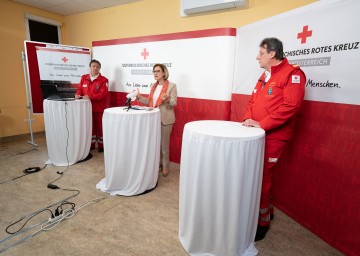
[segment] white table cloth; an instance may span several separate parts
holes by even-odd
[[[86,158],[89,153],[91,144],[92,126],[92,111],[91,102],[88,100],[82,100],[78,100],[68,101],[44,100],[43,104],[44,112],[44,118],[46,138],[49,159],[46,163],[62,166],[72,165]]]
[[[96,188],[114,195],[121,195],[128,196],[140,194],[155,187],[157,183],[159,170],[161,130],[161,121],[159,109],[152,109],[138,110],[130,109],[127,112],[127,107],[106,108],[103,117],[104,160],[105,162],[105,178],[100,181],[96,186]]]
[[[261,187],[264,150],[265,131],[259,128],[247,128],[240,123],[227,121],[198,121],[188,123],[184,127],[182,145],[180,171],[179,226],[179,239],[185,250],[191,255],[215,255],[219,256],[246,255],[256,255],[257,251],[254,245],[254,241],[257,225]]]

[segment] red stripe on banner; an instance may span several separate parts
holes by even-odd
[[[183,32],[166,34],[146,36],[127,38],[97,41],[93,41],[92,44],[93,47],[100,46],[116,45],[123,44],[139,43],[161,41],[176,40],[194,38],[212,37],[219,36],[231,36],[236,37],[236,28],[216,28],[218,29],[196,30],[198,31]]]
[[[199,120],[229,120],[230,116],[231,101],[222,101],[188,98],[178,98],[178,104],[175,108],[176,121],[173,127],[170,144],[170,160],[173,162],[180,163],[181,150],[183,129],[186,123]]]
[[[29,73],[29,82],[31,89],[32,105],[33,109],[33,113],[43,113],[43,103],[42,92],[40,86],[40,77],[38,64],[36,51],[36,47],[39,46],[44,47],[47,45],[43,43],[26,42],[26,52],[27,58],[28,64],[27,62]]]
[[[124,105],[126,101],[126,95],[129,93],[123,92],[109,92],[109,107],[115,107],[124,106]]]
[[[299,223],[310,230],[330,244],[348,255],[358,255],[360,248],[358,241],[360,234],[359,224],[360,220],[360,160],[359,156],[360,148],[360,106],[354,105],[308,101],[304,101],[302,109],[299,116],[295,134],[284,153],[274,171],[273,192],[276,206]],[[241,121],[244,113],[247,102],[250,96],[235,94],[233,98],[231,119],[235,121]]]
[[[232,121],[242,122],[243,121],[243,117],[245,113],[246,107],[250,98],[250,95],[246,95],[232,94],[232,103],[230,119]]]
[[[90,53],[90,51],[84,52],[85,51],[75,50],[67,50],[56,48],[39,47],[36,47],[36,50],[44,51],[61,52],[72,53],[81,54],[85,54],[89,55]]]
[[[231,101],[221,101],[200,99],[186,98],[180,98],[179,96],[177,106],[174,108],[175,110],[176,121],[173,127],[171,135],[170,144],[170,161],[177,163],[180,163],[181,150],[183,129],[186,123],[193,121],[202,120],[229,120],[230,116],[230,111]],[[110,92],[110,106],[115,107],[119,106],[123,106],[126,100],[127,93],[121,92]],[[131,105],[141,105],[138,101],[134,101]]]

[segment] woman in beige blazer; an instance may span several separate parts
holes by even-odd
[[[160,156],[161,154],[160,167],[162,170],[163,176],[166,177],[169,172],[169,148],[170,136],[175,119],[175,115],[173,107],[177,105],[177,93],[176,84],[172,83],[168,81],[169,74],[168,70],[166,66],[162,64],[155,64],[153,67],[153,72],[156,83],[152,85],[149,96],[148,98],[141,95],[137,88],[137,99],[142,103],[148,106],[148,107],[159,108],[161,116],[161,149]]]

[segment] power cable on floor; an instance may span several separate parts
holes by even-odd
[[[68,219],[74,217],[78,211],[89,204],[99,202],[104,199],[109,198],[105,196],[90,200],[82,204],[75,210],[75,204],[64,200],[61,203],[55,210],[54,214],[52,213],[50,218],[47,220],[32,226],[26,229],[23,229],[23,231],[27,231],[34,227],[41,225],[41,228],[33,233],[25,237],[20,239],[14,243],[6,246],[0,249],[0,253],[1,253],[21,243],[26,241],[35,236],[43,231],[47,231],[52,229],[56,227],[62,220]],[[19,231],[10,236],[0,241],[0,244],[21,233],[20,229]],[[66,205],[70,205],[70,209],[62,209]],[[54,206],[55,204],[51,205]],[[71,191],[73,190],[68,190]]]
[[[69,161],[68,154],[69,134],[69,131],[67,123],[67,110],[66,106],[68,105],[66,101],[64,101],[65,117],[65,123],[67,132],[67,136],[65,152],[66,153],[67,165],[65,170],[61,172],[59,171],[57,171],[57,174],[61,175],[60,177],[56,179],[51,182],[48,183],[47,187],[51,189],[56,189],[60,188],[58,186],[53,184],[56,180],[57,181],[62,178],[62,175],[67,171],[68,171],[70,163],[69,165]]]
[[[8,182],[13,181],[17,179],[21,178],[30,174],[38,172],[44,169],[45,167],[46,169],[47,164],[45,164],[45,166],[41,168],[39,167],[30,167],[23,170],[23,172],[24,174],[9,180],[3,181],[0,182],[0,184],[3,184]]]
[[[2,156],[0,159],[10,158],[11,157],[23,154],[25,154],[32,151],[37,150],[39,149],[36,148],[32,148],[34,149],[31,149],[27,151],[17,153],[13,155],[7,156]],[[1,149],[3,150],[0,150],[1,151],[5,150],[5,149]],[[5,148],[7,149],[9,148]]]

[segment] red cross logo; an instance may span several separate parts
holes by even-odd
[[[68,60],[66,57],[63,57],[62,60],[65,64]]]
[[[302,44],[306,43],[307,37],[311,37],[312,35],[312,30],[308,30],[308,25],[304,26],[303,27],[303,31],[300,33],[298,33],[297,39],[301,39],[301,44]]]
[[[148,55],[149,57],[149,52],[146,51],[146,49],[145,47],[142,53],[141,51],[141,56],[145,57],[144,58],[145,61]]]

